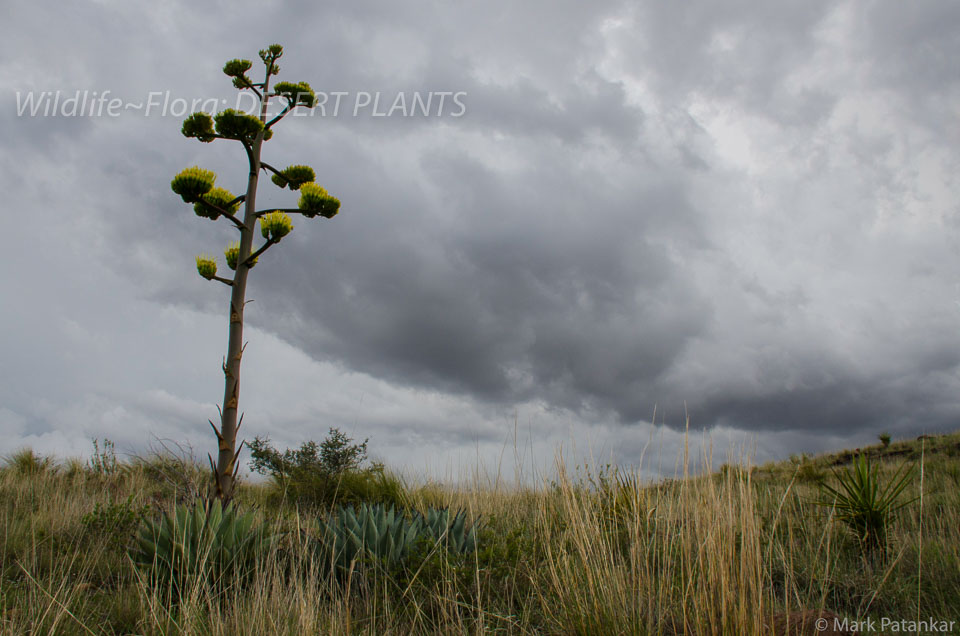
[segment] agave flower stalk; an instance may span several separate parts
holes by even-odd
[[[204,254],[197,258],[197,271],[204,279],[220,282],[231,287],[227,354],[221,364],[225,380],[219,427],[210,421],[218,442],[216,462],[210,454],[213,495],[225,503],[232,498],[239,465],[237,461],[242,444],[238,447],[236,440],[242,417],[238,417],[241,360],[244,349],[243,331],[247,278],[250,270],[265,251],[277,243],[293,229],[288,213],[299,213],[310,219],[318,215],[330,219],[338,213],[341,202],[313,181],[315,174],[310,166],[294,165],[280,171],[261,160],[263,143],[272,137],[274,125],[296,107],[311,108],[316,105],[316,95],[307,83],[279,82],[271,92],[271,77],[280,73],[277,61],[282,55],[282,47],[276,43],[258,53],[265,67],[263,82],[255,82],[247,75],[253,65],[249,60],[235,59],[227,62],[223,70],[237,89],[253,91],[260,103],[257,115],[226,108],[213,117],[203,112],[192,113],[183,123],[181,133],[205,143],[220,139],[234,140],[242,144],[248,161],[249,170],[245,193],[239,196],[215,185],[216,174],[196,166],[182,171],[171,183],[171,188],[187,203],[192,203],[197,215],[211,220],[226,219],[239,231],[239,239],[228,246],[224,253],[228,266],[233,272],[232,278],[217,276],[216,260]],[[301,191],[299,208],[257,210],[255,205],[261,170],[272,172],[275,185]],[[283,107],[279,114],[268,120],[270,100],[280,100]],[[265,242],[254,250],[254,243],[258,219]],[[243,204],[243,218],[236,215]]]

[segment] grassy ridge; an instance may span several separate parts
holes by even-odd
[[[904,461],[918,461],[918,470],[903,495],[919,499],[895,516],[888,531],[885,551],[866,551],[828,507],[817,505],[819,479],[835,480],[830,470],[844,467],[854,454],[846,452],[747,468],[732,463],[707,476],[682,475],[655,485],[640,484],[632,474],[606,471],[569,475],[561,464],[558,479],[537,489],[499,489],[483,484],[453,489],[433,485],[407,488],[403,498],[417,509],[433,505],[463,508],[483,521],[476,552],[468,555],[424,554],[403,571],[360,570],[345,584],[323,575],[308,546],[319,510],[300,507],[278,498],[269,485],[245,484],[238,501],[285,536],[258,569],[254,586],[216,596],[198,583],[172,605],[147,586],[126,557],[124,547],[140,519],[192,499],[208,478],[198,466],[165,454],[114,464],[102,454],[88,464],[75,460],[59,463],[23,451],[9,459],[0,473],[0,631],[4,634],[325,634],[492,633],[515,634],[762,634],[783,612],[826,608],[851,619],[960,618],[960,433],[864,449],[888,476]]]

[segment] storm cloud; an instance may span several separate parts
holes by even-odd
[[[309,81],[317,91],[346,93],[342,111],[285,119],[263,155],[273,165],[308,163],[344,206],[333,220],[296,218],[294,232],[252,271],[242,401],[249,430],[292,445],[338,426],[370,441],[385,461],[419,472],[428,456],[452,463],[494,460],[518,422],[549,461],[549,445],[569,440],[616,449],[617,461],[634,462],[651,434],[667,435],[669,449],[686,425],[732,439],[755,441],[760,457],[867,442],[884,429],[896,436],[956,428],[960,413],[959,172],[960,10],[954,3],[794,2],[744,2],[402,4],[362,2],[203,5],[96,2],[59,7],[14,1],[1,56],[4,218],[10,239],[3,252],[0,350],[8,378],[0,388],[0,451],[28,444],[49,452],[76,453],[89,437],[112,437],[135,451],[152,435],[207,446],[202,425],[215,413],[226,328],[226,292],[194,275],[193,255],[219,252],[231,237],[229,228],[194,216],[167,187],[175,172],[195,163],[218,171],[220,184],[240,192],[245,176],[242,150],[226,143],[202,144],[179,136],[179,117],[129,110],[116,117],[18,116],[18,102],[28,91],[99,91],[134,103],[157,91],[184,98],[236,99],[219,66],[276,41],[285,45],[281,79]],[[377,116],[368,108],[353,110],[360,92],[379,94],[387,107],[400,94],[459,93],[463,114]],[[290,196],[264,183],[261,206],[291,206]]]

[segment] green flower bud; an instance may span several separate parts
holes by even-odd
[[[216,176],[214,172],[195,166],[182,171],[171,181],[171,188],[176,194],[180,195],[184,202],[191,203],[198,201],[201,196],[211,191],[215,182]]]
[[[189,138],[194,137],[203,142],[208,143],[213,141],[215,133],[212,119],[209,114],[201,111],[194,113],[184,120],[181,131],[184,136]]]
[[[205,255],[196,256],[196,262],[198,273],[204,278],[208,280],[212,279],[216,275],[217,269],[216,261],[212,257]]]
[[[224,253],[228,267],[232,270],[236,270],[239,252],[239,242],[235,242],[227,247]]]
[[[222,136],[231,139],[252,141],[265,126],[259,118],[233,109],[228,108],[214,116],[216,132]]]
[[[305,165],[293,165],[285,169],[283,173],[288,182],[288,187],[292,190],[297,190],[305,183],[313,182],[316,177],[314,170],[310,167]]]
[[[293,165],[281,171],[281,175],[273,174],[271,179],[279,188],[288,187],[292,190],[298,190],[302,184],[314,181],[315,177],[315,173],[311,167],[303,165]]]
[[[317,99],[315,93],[311,87],[307,82],[299,82],[298,85],[299,89],[298,94],[300,104],[308,108],[313,108],[316,104]]]
[[[275,211],[260,217],[261,231],[263,238],[278,241],[291,232],[293,228],[292,221],[288,214],[279,211]]]
[[[290,102],[291,106],[302,105],[312,109],[316,102],[316,96],[313,90],[308,83],[304,82],[297,83],[287,82],[279,82],[274,86],[275,95],[287,98]]]
[[[331,218],[338,213],[340,205],[340,201],[336,198],[332,196],[322,187],[314,183],[305,183],[300,187],[301,195],[298,205],[304,216],[311,218],[318,214],[326,218]]]
[[[281,82],[277,82],[274,86],[274,95],[286,97],[292,101],[296,102],[296,95],[298,88],[296,84],[291,82],[283,81]]]
[[[252,62],[244,59],[234,59],[227,62],[222,71],[228,76],[233,77],[239,77],[244,75],[252,66]]]
[[[194,212],[199,216],[215,220],[219,217],[220,211],[214,206],[227,211],[232,214],[235,214],[239,206],[239,202],[234,202],[236,196],[224,188],[215,187],[206,194],[201,197],[194,205]]]
[[[239,254],[239,241],[229,245],[224,252],[225,258],[229,268],[232,270],[236,270],[238,264]],[[254,259],[250,265],[251,269],[256,264],[258,259]]]
[[[259,51],[259,55],[264,64],[268,64],[271,58],[275,60],[282,56],[282,46],[278,44],[272,44],[267,49]],[[267,71],[272,75],[276,75],[279,71],[279,66],[273,64]]]

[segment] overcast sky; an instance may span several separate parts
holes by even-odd
[[[334,220],[294,218],[295,228],[251,273],[240,403],[246,436],[267,435],[281,448],[320,439],[334,426],[370,443],[371,454],[410,475],[451,478],[480,469],[513,475],[517,460],[545,472],[557,451],[671,471],[687,416],[698,442],[711,438],[717,454],[743,444],[757,461],[875,442],[887,430],[896,437],[960,429],[960,2],[7,2],[0,41],[0,187],[6,241],[0,251],[0,454],[26,446],[60,455],[89,455],[92,438],[111,438],[120,450],[141,453],[153,438],[189,445],[200,455],[214,449],[207,421],[221,398],[229,290],[196,275],[194,255],[220,254],[236,230],[195,216],[168,186],[184,166],[200,165],[218,171],[218,185],[243,192],[246,159],[238,143],[184,139],[181,112],[163,112],[162,100],[215,99],[234,106],[237,92],[220,69],[236,57],[257,61],[257,50],[278,41],[285,49],[279,80],[306,81],[331,99],[324,114],[286,118],[263,151],[270,164],[312,164],[318,181],[343,202]],[[122,100],[119,112],[65,115],[62,101],[85,91]],[[262,180],[259,201],[265,206],[295,207],[297,196]],[[31,116],[24,100],[60,91],[60,112]],[[459,92],[440,112],[413,112],[413,97]],[[379,113],[399,98],[408,103],[385,116],[357,103],[380,93]]]

